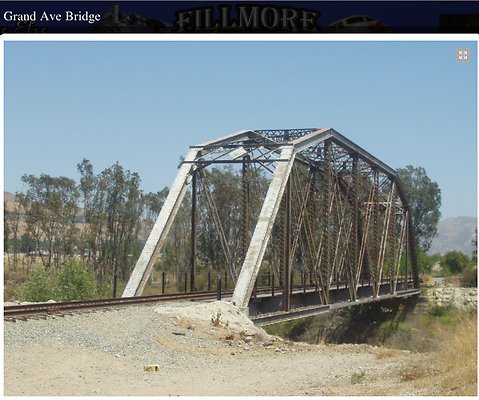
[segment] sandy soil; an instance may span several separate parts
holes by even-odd
[[[404,371],[424,362],[424,355],[363,345],[310,345],[302,343],[290,343],[268,335],[227,305],[215,303],[187,305],[181,304],[165,307],[131,307],[113,311],[84,314],[38,320],[5,323],[4,372],[4,395],[11,395],[272,395],[438,395],[436,387],[425,387],[412,380],[404,380]],[[144,372],[145,364],[158,364],[159,368],[157,372]]]

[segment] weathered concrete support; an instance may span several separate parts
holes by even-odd
[[[292,273],[291,266],[292,262],[291,241],[291,186],[291,177],[289,177],[285,190],[285,195],[284,199],[285,203],[285,212],[284,219],[285,217],[283,252],[282,256],[284,259],[283,263],[284,271],[283,301],[283,311],[289,311],[291,306],[291,291],[293,283],[292,280]]]
[[[232,303],[238,307],[243,308],[247,307],[250,299],[259,270],[271,232],[281,201],[294,161],[294,148],[292,145],[281,147],[281,152],[280,159],[284,159],[289,161],[279,162],[274,173],[267,192],[243,265],[232,298]]]
[[[142,292],[151,273],[151,271],[164,243],[170,228],[183,199],[186,191],[187,179],[189,177],[194,164],[188,163],[183,163],[179,170],[171,189],[148,238],[121,297],[129,297],[141,295]],[[193,148],[188,151],[184,161],[194,161],[198,153],[199,149]]]

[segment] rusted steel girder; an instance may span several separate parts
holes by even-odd
[[[279,272],[283,295],[283,307],[286,311],[290,306],[291,272],[305,280],[304,271],[308,270],[311,282],[315,283],[324,304],[330,303],[329,289],[331,285],[347,287],[351,301],[358,301],[358,286],[366,280],[371,282],[373,294],[379,297],[381,284],[385,276],[389,280],[391,294],[401,289],[397,285],[400,266],[405,254],[415,287],[419,286],[414,234],[406,196],[395,171],[384,163],[331,128],[244,131],[199,145],[191,147],[181,166],[170,192],[130,278],[123,296],[133,296],[141,294],[154,262],[160,253],[173,220],[190,183],[192,190],[192,216],[190,290],[194,290],[194,274],[196,267],[196,238],[197,222],[196,177],[204,176],[203,170],[217,164],[242,165],[241,194],[242,204],[236,208],[243,214],[234,246],[231,233],[225,230],[213,198],[204,179],[199,178],[226,261],[225,269],[229,271],[235,285],[232,302],[240,308],[247,306],[263,263],[268,271]],[[262,177],[270,179],[266,194],[250,198],[257,170],[263,171]],[[273,231],[279,233],[281,240],[271,236]],[[274,264],[275,260],[281,262],[281,268]]]

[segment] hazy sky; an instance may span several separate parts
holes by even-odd
[[[4,187],[8,192],[22,191],[22,174],[48,174],[79,179],[75,164],[86,158],[92,161],[96,174],[117,161],[127,169],[140,173],[143,191],[157,191],[172,184],[180,156],[186,153],[188,146],[245,129],[332,127],[392,167],[423,166],[432,180],[437,181],[442,191],[442,218],[458,216],[476,216],[477,168],[477,51],[475,42],[286,42],[219,42],[215,41],[167,42],[5,42],[5,70]],[[456,63],[456,51],[458,47],[472,49],[471,63]]]

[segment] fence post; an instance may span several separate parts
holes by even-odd
[[[221,279],[222,279],[220,274],[219,276],[218,274],[216,288],[217,296],[217,300],[220,301],[221,301],[221,293],[222,287],[221,289],[222,284]]]
[[[292,269],[291,272],[291,278],[290,282],[291,282],[290,288],[290,292],[291,294],[293,293],[294,279],[294,273]]]
[[[274,283],[275,278],[274,273],[272,273],[271,286],[272,297],[274,297],[275,293],[275,281]]]

